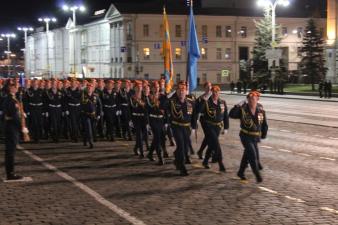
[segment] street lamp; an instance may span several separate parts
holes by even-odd
[[[27,65],[28,65],[26,56],[27,52],[26,54],[27,50],[26,52],[27,48],[27,34],[30,30],[31,33],[34,29],[31,27],[18,27],[17,29],[20,31],[24,32],[24,44],[25,42],[24,54],[25,70],[25,76],[27,73]]]
[[[263,7],[272,11],[272,48],[276,47],[275,46],[275,42],[276,24],[276,9],[278,5],[285,7],[286,7],[290,5],[290,1],[288,0],[277,0],[273,1],[269,0],[258,0],[257,4],[259,7]]]
[[[65,12],[71,11],[73,15],[73,26],[76,27],[76,11],[84,12],[87,9],[82,5],[72,5],[74,6],[63,5],[63,7],[62,7]]]
[[[4,33],[6,34],[1,34],[1,37],[3,37],[7,38],[7,51],[4,52],[7,54],[8,64],[8,78],[10,75],[10,67],[9,67],[11,59],[10,58],[11,51],[10,48],[10,38],[14,38],[17,36],[13,33]]]
[[[56,18],[52,17],[45,17],[43,18],[39,18],[38,21],[40,22],[44,22],[46,26],[46,37],[47,53],[47,72],[49,79],[50,77],[50,72],[49,68],[50,70],[49,59],[49,46],[48,42],[49,43],[48,39],[49,33],[49,26],[50,22],[54,22],[55,23],[57,21]]]
[[[71,11],[73,16],[73,29],[74,27],[73,34],[73,61],[74,59],[73,66],[73,72],[75,76],[76,74],[76,52],[75,48],[76,36],[76,29],[75,31],[76,25],[76,12],[78,11],[82,12],[86,11],[86,8],[82,5],[73,5],[71,6],[67,5],[63,5],[63,7],[62,7],[65,12],[67,12]]]

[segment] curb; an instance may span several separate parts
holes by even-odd
[[[297,97],[289,97],[286,95],[278,96],[264,95],[264,94],[260,97],[266,98],[270,98],[283,99],[300,100],[314,101],[325,102],[337,102],[338,104],[338,98],[337,100],[323,99],[314,99]],[[244,94],[238,94],[234,93],[220,92],[223,94],[238,96],[247,96]]]

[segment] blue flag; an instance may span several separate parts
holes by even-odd
[[[188,52],[187,73],[187,81],[189,85],[189,93],[197,88],[197,79],[198,75],[197,70],[197,62],[201,55],[200,56],[200,52],[199,45],[197,35],[195,23],[192,4],[191,3],[190,12],[189,30],[188,43]]]
[[[25,87],[25,78],[23,73],[20,73],[19,76],[19,83],[21,87]]]

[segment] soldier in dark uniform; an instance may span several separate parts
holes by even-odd
[[[174,95],[176,94],[176,91],[174,91],[170,93],[166,93],[165,81],[166,80],[162,79],[160,81],[160,92],[161,98],[160,96],[161,104],[168,104],[168,99],[169,99]],[[165,132],[165,136],[166,134],[169,140],[170,146],[175,146],[175,144],[173,138],[172,130],[170,124],[167,124]],[[165,151],[164,157],[166,158],[167,154]],[[164,140],[166,139],[165,137]],[[165,143],[164,144],[165,146]]]
[[[69,87],[70,85],[68,80],[58,81],[58,89],[62,94],[62,107],[61,128],[61,132],[64,138],[67,139],[69,138],[70,124],[70,122],[67,114],[68,108],[68,106],[66,100],[66,91]]]
[[[131,88],[131,84],[130,80],[125,80],[125,86],[118,94],[118,98],[119,108],[121,113],[120,113],[122,132],[122,136],[126,141],[128,135],[128,140],[130,141],[132,140],[131,131],[129,124],[130,120],[131,122],[130,107],[130,99],[133,94]]]
[[[211,95],[211,91],[212,85],[209,81],[204,84],[204,88],[205,90],[203,94],[197,98],[196,103],[196,111],[199,112],[201,112],[201,107],[205,104],[203,103],[209,99]],[[203,159],[203,152],[204,150],[207,146],[207,142],[206,137],[207,131],[205,130],[204,115],[201,113],[200,113],[199,118],[200,123],[204,134],[204,138],[200,147],[199,151],[197,152],[199,159]]]
[[[43,115],[42,117],[43,101],[43,92],[40,88],[39,85],[39,81],[35,79],[34,81],[33,79],[32,87],[27,90],[28,103],[29,121],[29,128],[32,138],[36,144],[37,143],[38,143],[42,137],[42,132],[43,128],[42,123]]]
[[[231,93],[233,93],[235,88],[235,84],[232,80],[230,84],[230,89]]]
[[[118,105],[118,98],[117,94],[114,90],[114,81],[112,80],[108,80],[110,81],[107,81],[105,90],[103,91],[102,98],[102,104],[104,119],[104,123],[105,121],[107,131],[107,135],[110,141],[114,141],[114,133],[116,118],[116,116],[118,112],[117,103]]]
[[[256,181],[259,183],[263,181],[259,169],[260,169],[258,144],[260,140],[266,138],[268,129],[267,119],[265,113],[261,104],[258,104],[260,93],[256,91],[251,91],[247,96],[248,103],[242,102],[236,105],[231,110],[229,114],[230,117],[236,119],[240,119],[240,138],[245,150],[242,159],[239,170],[237,174],[242,180],[247,180],[244,173],[249,163],[253,172],[256,177]]]
[[[142,100],[142,82],[140,81],[135,81],[135,93],[130,100],[131,112],[132,118],[132,122],[136,132],[136,141],[135,145],[134,150],[135,155],[140,155],[140,159],[144,157],[143,144],[143,136],[147,134],[148,116],[146,106],[146,105],[143,98]],[[138,152],[139,149],[139,154]]]
[[[186,159],[185,158],[189,150],[189,141],[192,127],[192,133],[194,133],[196,128],[196,118],[194,110],[194,102],[186,97],[187,95],[187,91],[185,82],[180,82],[179,86],[178,84],[177,94],[172,97],[169,101],[169,105],[167,114],[169,115],[170,121],[172,128],[176,144],[175,159],[175,163],[176,169],[180,170],[180,176],[187,176],[188,174],[185,164]]]
[[[164,105],[161,105],[160,98],[159,85],[158,81],[154,81],[152,91],[152,95],[148,98],[146,103],[148,109],[149,123],[152,130],[153,138],[151,145],[150,150],[147,156],[152,162],[153,160],[153,151],[155,150],[157,154],[158,160],[158,165],[163,165],[164,163],[163,157],[162,154],[162,150],[163,146],[161,145],[166,141],[162,140],[165,136],[164,132],[165,126],[165,109],[161,108]]]
[[[322,79],[319,83],[319,85],[318,89],[320,98],[323,98],[323,87],[324,85]]]
[[[223,133],[227,133],[229,126],[229,120],[226,102],[219,98],[220,89],[219,86],[212,86],[212,96],[208,100],[204,101],[202,106],[199,111],[204,114],[204,122],[205,130],[207,135],[205,136],[208,144],[208,148],[203,162],[203,166],[208,169],[210,168],[208,164],[209,159],[211,156],[212,151],[214,151],[213,154],[219,165],[219,169],[222,173],[226,171],[225,167],[223,163],[222,151],[219,142],[219,136],[223,128]]]
[[[43,138],[47,140],[50,135],[50,121],[49,108],[48,103],[49,105],[49,100],[48,95],[47,95],[51,87],[51,82],[48,80],[45,81],[40,84],[44,84],[45,85],[41,87],[43,92],[43,106],[42,110],[43,120]]]
[[[89,144],[89,148],[94,148],[93,143],[95,134],[96,126],[97,121],[100,119],[102,109],[100,99],[97,94],[94,93],[94,84],[90,83],[87,86],[87,91],[82,93],[81,104],[82,124],[84,130],[83,139],[83,143],[86,147],[88,142]]]
[[[100,117],[97,122],[97,129],[95,133],[95,134],[97,133],[98,134],[100,138],[104,138],[104,120],[102,115],[99,115]],[[95,93],[100,99],[102,102],[102,97],[104,89],[105,84],[103,79],[99,79],[97,85],[96,90],[95,88]],[[94,141],[96,138],[96,136],[94,136]],[[92,81],[95,83],[95,80]]]
[[[144,102],[147,103],[149,101],[150,95],[150,89],[149,82],[146,80],[144,80],[143,83],[143,88],[142,97]],[[146,145],[147,149],[148,152],[150,148],[149,145],[149,137],[151,134],[151,128],[149,124],[149,120],[146,122],[148,122],[146,126],[146,132],[143,133],[143,139]],[[149,115],[148,111],[147,114]]]
[[[9,85],[9,92],[8,96],[4,99],[3,106],[4,123],[5,145],[5,165],[7,180],[19,180],[24,177],[15,174],[15,157],[16,147],[18,143],[19,139],[19,133],[22,128],[21,123],[20,107],[21,107],[19,102],[16,98],[16,94],[19,88],[13,83]],[[23,130],[23,132],[28,132],[27,130]]]
[[[57,143],[59,141],[61,130],[62,109],[63,97],[61,90],[59,90],[58,85],[58,80],[54,79],[52,79],[52,87],[51,89],[47,91],[48,105],[48,113],[50,120],[50,126],[51,134],[53,141]]]
[[[67,89],[66,90],[65,96],[66,108],[67,106],[66,116],[68,116],[70,124],[70,136],[72,141],[77,142],[79,137],[80,137],[80,123],[81,107],[80,107],[82,92],[79,88],[78,86],[78,82],[76,78],[72,78],[71,81],[71,86]]]
[[[119,138],[123,137],[122,132],[121,118],[122,110],[119,108],[117,110],[117,114],[116,114],[114,123],[115,123],[116,136]],[[117,80],[115,83],[115,85],[114,92],[120,95],[121,95],[122,90],[121,85],[122,85],[122,81],[121,80]],[[117,103],[119,107],[120,104],[118,103]],[[119,99],[118,97],[117,102]]]

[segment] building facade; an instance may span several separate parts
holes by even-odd
[[[163,58],[161,53],[163,29],[162,23],[163,17],[161,13],[156,14],[130,13],[122,11],[113,5],[97,20],[86,24],[74,27],[70,19],[66,27],[52,30],[48,34],[48,39],[45,32],[38,32],[31,35],[28,40],[27,47],[27,70],[31,75],[40,76],[53,75],[59,77],[66,77],[70,74],[82,74],[86,77],[108,78],[159,79],[163,74]],[[240,77],[240,61],[249,61],[252,57],[251,53],[254,47],[255,29],[254,20],[259,20],[260,18],[240,16],[212,15],[204,15],[198,14],[195,18],[202,57],[198,63],[198,71],[200,84],[207,80],[216,83],[228,83],[232,81],[237,81]],[[277,23],[281,25],[283,39],[278,47],[283,48],[283,58],[287,63],[289,71],[296,71],[301,58],[299,49],[302,45],[303,34],[308,18],[277,18]],[[170,29],[174,63],[174,81],[185,80],[186,75],[187,49],[188,15],[169,15]],[[318,26],[325,34],[326,20],[318,18],[316,21]]]

